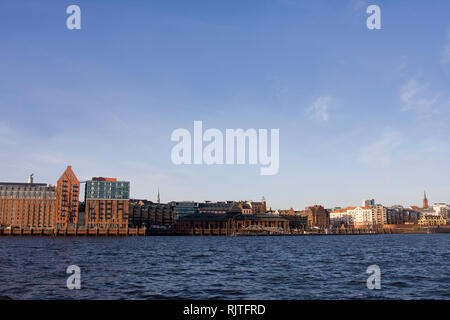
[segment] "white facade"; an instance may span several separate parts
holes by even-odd
[[[341,210],[330,212],[330,224],[335,227],[339,227],[343,224],[347,226],[371,226],[376,223],[374,213],[376,209],[368,206],[362,207],[351,207]],[[384,217],[386,217],[386,210],[384,210],[385,214]]]
[[[433,205],[433,210],[437,216],[438,215],[442,216],[446,219],[450,218],[449,217],[450,206],[447,204],[441,203],[437,203]]]
[[[347,212],[344,210],[340,210],[336,211],[330,212],[330,222],[331,226],[338,227],[342,226],[343,223],[346,226],[352,226],[353,224],[353,218],[352,214]]]
[[[353,220],[354,226],[365,226],[372,225],[373,223],[373,215],[372,208],[368,207],[356,207],[356,208],[346,211],[349,213],[353,216]]]

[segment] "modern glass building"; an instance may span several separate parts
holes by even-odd
[[[177,220],[182,217],[198,214],[199,210],[198,211],[199,203],[197,202],[190,201],[186,201],[178,202],[173,201],[168,204],[174,207],[174,215],[176,220]]]
[[[85,196],[85,221],[88,228],[113,229],[122,229],[128,227],[129,198],[130,190],[130,183],[127,181],[119,181],[115,178],[100,178],[94,178],[90,181],[86,181]]]
[[[127,181],[118,181],[114,178],[94,178],[91,180],[86,182],[86,186],[85,193],[86,199],[124,199],[122,200],[129,199],[130,191],[130,183]]]

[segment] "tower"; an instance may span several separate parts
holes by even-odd
[[[158,187],[157,200],[157,204],[160,204],[160,194],[159,189]]]
[[[423,207],[423,209],[427,209],[429,208],[428,203],[428,202],[425,191],[424,192]]]
[[[79,181],[72,170],[72,166],[68,166],[66,170],[62,175],[58,181],[56,191],[56,225],[58,228],[62,228],[70,226],[75,226],[78,221],[79,197],[80,182]]]

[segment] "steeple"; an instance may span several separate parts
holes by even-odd
[[[429,207],[428,205],[428,201],[426,196],[426,192],[424,191],[423,207],[423,209],[428,209]]]
[[[160,204],[160,194],[159,189],[158,187],[157,199],[157,203]]]

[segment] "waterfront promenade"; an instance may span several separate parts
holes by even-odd
[[[320,230],[284,230],[273,228],[248,228],[239,230],[223,228],[217,228],[213,229],[209,228],[174,229],[140,228],[112,229],[84,228],[67,228],[63,229],[43,228],[0,228],[0,235],[7,236],[47,236],[51,237],[60,236],[101,236],[106,237],[129,236],[276,236],[296,236],[319,235],[330,235],[393,234],[423,234],[450,233],[450,225],[430,227],[422,227],[415,225],[387,225],[382,228],[339,228]]]

